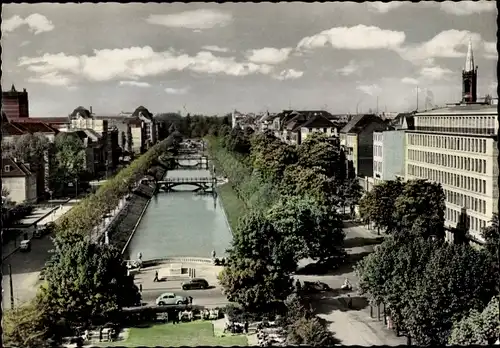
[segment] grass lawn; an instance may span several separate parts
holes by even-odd
[[[244,202],[239,199],[229,183],[227,183],[218,187],[218,190],[223,207],[224,208],[230,225],[232,230],[235,231],[238,223],[239,217],[245,213],[246,209]]]
[[[215,337],[213,333],[212,323],[200,321],[182,323],[176,326],[170,322],[165,324],[153,324],[149,327],[143,328],[130,328],[129,335],[127,339],[123,341],[111,342],[106,342],[98,345],[110,347],[112,346],[133,347],[143,346],[148,347],[162,346],[166,347],[193,346],[247,346],[248,344],[246,336],[237,336]]]

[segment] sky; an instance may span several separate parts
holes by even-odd
[[[29,94],[30,116],[66,116],[78,106],[92,107],[95,114],[114,114],[133,111],[142,104],[153,113],[172,112],[212,115],[222,115],[236,109],[241,112],[278,112],[284,109],[324,109],[335,114],[376,111],[401,112],[416,109],[418,89],[419,109],[461,100],[461,76],[469,39],[473,43],[475,63],[478,67],[478,96],[490,94],[496,97],[497,75],[496,22],[497,10],[494,2],[425,2],[361,3],[225,3],[122,4],[112,3],[88,4],[11,4],[2,6],[2,89],[9,89],[13,83],[19,91],[26,87]]]

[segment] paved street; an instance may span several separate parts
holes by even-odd
[[[141,283],[143,287],[142,297],[143,295],[143,302],[150,304],[154,304],[157,297],[165,292],[173,292],[177,295],[182,296],[193,296],[193,304],[211,307],[223,306],[229,303],[226,298],[222,293],[217,282],[216,275],[223,267],[200,264],[185,264],[181,267],[192,267],[196,268],[196,277],[203,278],[208,281],[210,288],[203,290],[193,290],[183,291],[181,287],[181,283],[188,280],[188,277],[184,280],[170,280],[158,282],[153,282],[155,271],[167,265],[162,265],[154,266],[142,269],[140,273],[135,275],[135,282],[138,287]]]
[[[12,280],[14,292],[14,301],[16,306],[28,301],[35,296],[37,290],[40,284],[38,277],[41,269],[50,256],[49,250],[53,249],[53,244],[50,238],[52,235],[46,235],[39,239],[32,239],[32,250],[29,252],[24,252],[16,251],[2,261],[2,271],[3,275],[2,282],[3,295],[2,300],[2,305],[6,308],[10,308],[10,291],[9,264],[12,268]],[[78,201],[72,200],[62,205],[62,208],[56,210],[45,218],[39,222],[40,225],[55,221],[73,207]],[[3,255],[7,255],[6,250],[13,250],[14,242],[7,245],[3,246]],[[20,242],[16,242],[18,246]]]
[[[370,311],[367,301],[356,293],[357,280],[353,270],[353,265],[359,260],[373,251],[374,246],[379,243],[379,236],[354,223],[345,223],[346,241],[346,249],[349,255],[349,261],[339,269],[324,275],[296,275],[301,282],[305,281],[320,281],[329,285],[334,291],[316,295],[312,303],[317,314],[328,322],[329,328],[340,341],[342,345],[359,345],[363,346],[380,345],[386,345],[393,346],[406,344],[406,338],[397,337],[394,332],[386,329],[382,321],[370,318]],[[355,289],[351,292],[343,292],[340,288],[347,277]],[[348,310],[346,303],[348,293],[353,300],[353,308]],[[303,260],[302,266],[306,265],[311,260]]]

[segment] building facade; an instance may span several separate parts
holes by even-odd
[[[8,196],[11,201],[18,204],[23,203],[35,203],[37,200],[37,179],[35,174],[30,169],[28,164],[21,163],[18,159],[7,157],[3,157],[2,162],[1,174],[2,186],[9,192]]]
[[[498,114],[497,107],[493,101],[477,102],[476,89],[477,79],[477,68],[474,64],[472,46],[470,42],[465,67],[462,73],[463,81],[462,103],[450,104],[447,107],[415,114],[415,130],[407,132],[406,139],[407,144],[406,155],[406,179],[422,178],[441,183],[446,197],[445,225],[448,229],[447,237],[450,241],[454,238],[451,229],[456,228],[465,213],[467,230],[471,239],[482,243],[481,230],[489,224],[494,214],[498,212],[498,162],[497,138],[498,126],[497,120]]]
[[[380,132],[373,132],[373,170],[375,183],[388,180],[396,180],[399,176],[404,178],[405,168],[405,130],[388,130]]]
[[[6,115],[9,120],[13,119],[22,118],[29,118],[29,107],[28,94],[25,88],[22,92],[17,91],[13,84],[10,91],[2,92],[2,108]]]
[[[346,153],[347,159],[351,162],[357,176],[362,177],[373,177],[373,133],[387,129],[387,124],[377,116],[369,114],[355,115],[348,123],[348,124],[339,131],[340,143]]]

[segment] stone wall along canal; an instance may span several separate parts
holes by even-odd
[[[128,247],[128,252],[132,259],[136,258],[138,253],[142,253],[143,260],[171,257],[189,256],[196,257],[211,257],[211,253],[214,249],[218,257],[226,256],[226,250],[230,245],[232,236],[227,224],[224,212],[219,199],[214,199],[213,195],[196,195],[192,190],[193,186],[176,186],[177,192],[171,192],[167,193],[160,191],[157,196],[153,197]],[[208,170],[184,170],[180,169],[167,172],[167,177],[207,177],[211,175]],[[197,163],[193,161],[184,161],[180,163],[191,165]]]

